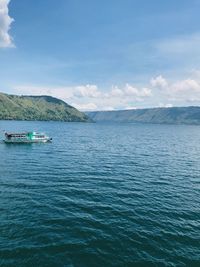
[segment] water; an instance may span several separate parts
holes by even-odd
[[[53,144],[12,145],[0,144],[0,266],[17,266],[58,267],[73,266],[78,267],[93,266],[200,266],[200,126],[186,126],[131,124],[93,124],[46,122],[10,122],[0,121],[0,130],[16,131],[20,130],[39,130],[44,131],[53,137]]]

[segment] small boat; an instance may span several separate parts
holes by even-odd
[[[7,143],[42,143],[51,142],[52,140],[53,139],[47,136],[47,135],[43,133],[31,132],[25,132],[23,133],[5,133],[5,138],[4,142]]]

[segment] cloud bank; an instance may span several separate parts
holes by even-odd
[[[11,36],[10,36],[9,32],[11,25],[14,20],[9,16],[9,11],[8,7],[10,0],[0,0],[0,48],[13,47],[14,47],[13,41]]]
[[[14,88],[15,92],[19,94],[44,95],[49,95],[63,99],[63,100],[81,110],[111,110],[123,108],[129,108],[138,102],[143,102],[147,98],[151,97],[152,93],[150,88],[138,88],[127,83],[123,87],[113,86],[108,90],[106,92],[99,89],[97,85],[90,84],[68,87],[60,87],[50,88],[34,86],[17,86]]]
[[[16,93],[21,94],[50,95],[62,99],[73,106],[83,111],[96,110],[106,110],[129,109],[151,107],[165,107],[191,105],[199,105],[200,101],[200,77],[190,77],[186,79],[171,81],[160,75],[159,76],[151,78],[145,87],[137,86],[127,83],[123,86],[112,86],[104,90],[96,85],[92,84],[81,85],[68,87],[52,87],[26,86],[15,86],[14,90]],[[198,71],[195,72],[199,75]]]
[[[200,98],[200,80],[198,79],[190,78],[179,80],[172,82],[167,81],[166,79],[161,76],[156,77],[150,80],[151,86],[152,86],[160,92],[161,99],[174,102],[176,106],[176,104],[185,103],[191,105],[194,103],[195,105],[198,104],[199,106]]]

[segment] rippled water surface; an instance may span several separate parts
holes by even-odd
[[[53,143],[49,144],[15,145],[0,144],[0,266],[62,267],[69,266],[81,267],[124,266],[200,266],[200,127],[196,126],[153,125],[131,124],[94,124],[47,122],[8,122],[0,121],[0,131],[38,130],[44,131],[53,137]]]

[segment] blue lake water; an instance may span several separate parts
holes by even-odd
[[[200,266],[200,126],[187,126],[139,124],[108,124],[98,123],[94,124],[50,122],[26,122],[0,121],[0,130],[14,131],[31,130],[43,131],[53,137],[53,143],[45,144],[19,145],[7,145],[0,142],[0,266],[54,267],[137,266]]]

